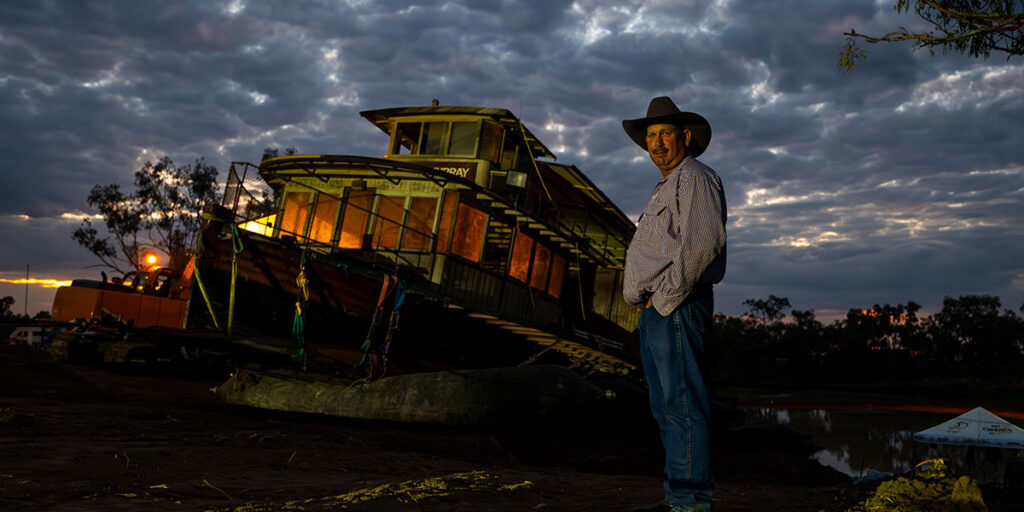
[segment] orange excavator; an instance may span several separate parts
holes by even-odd
[[[144,269],[127,273],[123,278],[97,280],[74,280],[71,285],[59,288],[54,299],[52,314],[53,320],[68,322],[79,320],[89,321],[107,315],[113,316],[125,324],[136,327],[159,327],[184,328],[186,306],[190,292],[194,261],[190,261],[184,270],[180,271],[154,265]]]

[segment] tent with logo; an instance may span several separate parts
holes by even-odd
[[[1024,449],[1024,430],[1008,422],[980,406],[957,417],[925,430],[915,433],[913,437],[915,441],[929,443],[1017,449]]]

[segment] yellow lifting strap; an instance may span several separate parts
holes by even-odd
[[[203,252],[202,237],[198,238],[194,254],[191,260],[194,278],[204,300],[215,328],[219,330],[219,324],[210,299],[201,278],[198,261]]]
[[[203,298],[207,307],[215,328],[219,330],[219,324],[211,302],[209,298],[204,285],[200,276],[198,265],[194,269],[194,277]]]

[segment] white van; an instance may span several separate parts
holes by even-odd
[[[14,329],[9,336],[9,341],[11,345],[20,345],[41,346],[45,333],[45,329],[40,326],[22,326]]]

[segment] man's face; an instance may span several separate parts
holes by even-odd
[[[648,127],[646,133],[646,144],[652,161],[665,173],[670,171],[685,158],[685,149],[691,136],[690,131],[670,124],[655,124]]]

